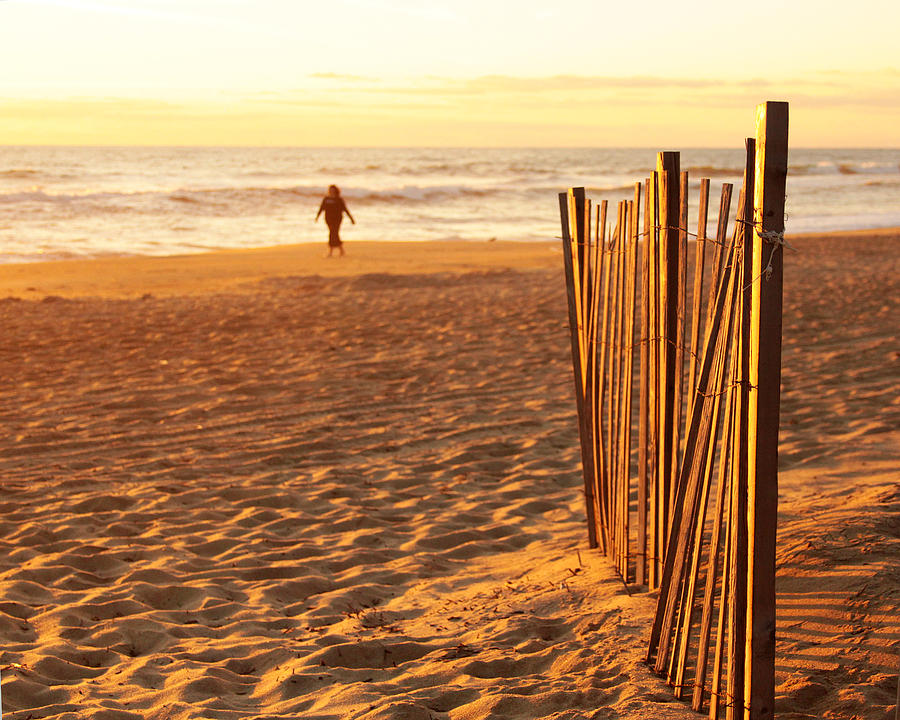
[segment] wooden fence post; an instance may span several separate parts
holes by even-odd
[[[784,208],[787,167],[788,105],[783,102],[767,102],[757,108],[756,177],[753,211],[752,283],[751,290],[748,429],[750,434],[748,446],[748,565],[747,576],[748,624],[744,697],[749,704],[746,720],[766,720],[774,716],[775,607],[775,549],[777,509],[777,458],[780,411]]]
[[[680,155],[676,152],[660,152],[657,161],[657,170],[660,175],[664,189],[660,205],[660,246],[661,256],[660,279],[661,283],[660,350],[660,371],[659,384],[660,414],[659,463],[658,480],[662,488],[664,507],[662,535],[662,560],[665,556],[675,492],[675,484],[672,472],[674,429],[676,363],[679,269],[679,247],[680,233],[678,227],[680,215],[679,185],[680,177]]]

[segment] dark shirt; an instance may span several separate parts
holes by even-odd
[[[326,223],[330,225],[340,223],[344,212],[346,211],[346,206],[342,197],[338,197],[326,196],[323,200],[320,207],[320,212],[324,211]]]

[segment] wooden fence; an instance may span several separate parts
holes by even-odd
[[[709,718],[772,718],[774,701],[775,553],[781,340],[783,227],[787,152],[788,104],[768,101],[757,109],[756,138],[747,139],[744,176],[730,233],[732,185],[723,185],[715,235],[707,236],[710,180],[700,180],[697,232],[688,228],[688,174],[680,171],[678,152],[659,153],[655,172],[634,186],[633,198],[619,202],[612,218],[605,200],[595,207],[579,187],[559,196],[589,541],[608,555],[623,578],[660,591],[649,639],[648,660],[673,688],[677,698],[689,697],[695,710],[708,709]]]

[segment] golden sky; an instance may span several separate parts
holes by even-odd
[[[900,4],[877,0],[842,3],[762,0],[749,7],[710,2],[647,0],[638,12],[599,0],[572,0],[559,9],[548,2],[365,0],[0,0],[0,111],[0,144],[144,144],[405,146],[730,146],[751,128],[756,104],[769,99],[790,101],[792,146],[900,146],[900,53],[896,39]]]

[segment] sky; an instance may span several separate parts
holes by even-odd
[[[756,105],[768,99],[789,101],[793,147],[900,147],[900,3],[892,1],[760,0],[754,3],[648,0],[638,4],[592,0],[546,1],[452,0],[0,0],[0,144],[367,146],[729,146],[752,133]]]

